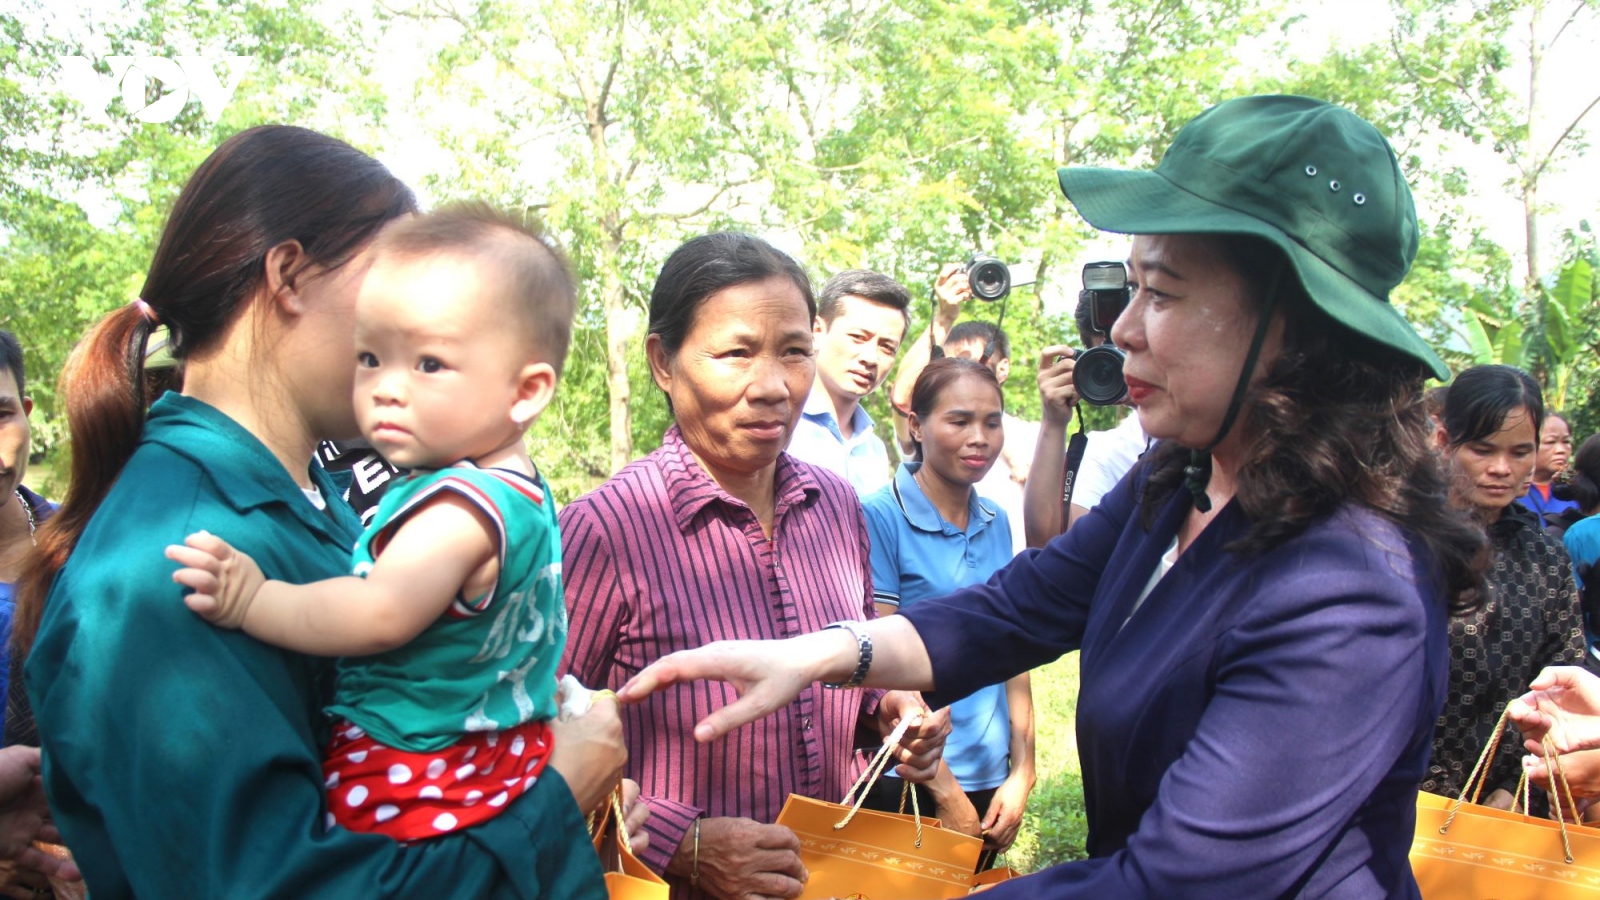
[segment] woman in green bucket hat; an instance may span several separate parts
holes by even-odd
[[[1390,146],[1370,124],[1338,107],[1305,98],[1270,95],[1220,103],[1185,126],[1154,172],[1062,169],[1061,188],[1091,225],[1135,236],[1129,265],[1137,291],[1113,330],[1142,426],[1162,443],[1092,512],[1041,550],[1026,552],[987,582],[866,625],[864,641],[841,628],[795,638],[781,649],[729,642],[664,658],[622,691],[625,701],[669,682],[716,677],[739,685],[743,697],[701,723],[696,736],[707,740],[784,703],[812,680],[922,689],[940,704],[1082,649],[1077,722],[1091,858],[997,886],[988,897],[1125,898],[1417,897],[1408,862],[1417,785],[1423,776],[1447,678],[1446,617],[1477,602],[1479,535],[1450,512],[1421,391],[1426,377],[1447,372],[1387,300],[1415,256],[1418,229],[1411,197]]]

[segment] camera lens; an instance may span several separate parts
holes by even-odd
[[[1008,267],[1000,260],[992,256],[974,256],[968,264],[966,271],[970,288],[974,296],[985,301],[994,301],[1005,297],[1009,292],[1011,285],[1011,277]]]
[[[1121,402],[1127,397],[1127,387],[1123,378],[1124,353],[1110,343],[1084,351],[1079,354],[1073,369],[1074,386],[1083,401],[1096,406],[1110,406]]]

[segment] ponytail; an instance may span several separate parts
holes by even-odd
[[[59,395],[63,399],[73,443],[68,490],[57,512],[37,529],[35,550],[25,559],[17,585],[12,641],[13,652],[21,658],[30,650],[44,609],[44,595],[75,546],[80,535],[138,445],[144,423],[143,348],[153,325],[141,308],[131,304],[106,315],[74,349],[61,373]]]

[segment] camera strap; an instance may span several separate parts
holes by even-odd
[[[1062,517],[1062,528],[1065,532],[1070,520],[1070,505],[1076,478],[1081,468],[1085,454],[1087,442],[1081,405],[1074,402],[1074,415],[1077,421],[1077,429],[1068,442],[1065,458],[1063,476]]]
[[[1003,333],[1003,324],[1009,299],[1009,292],[1000,299],[1000,307],[994,327],[997,334]],[[991,358],[997,349],[995,338],[987,340],[981,353],[980,364],[988,366]]]
[[[1189,463],[1184,469],[1186,489],[1192,494],[1195,508],[1202,513],[1209,512],[1212,505],[1206,490],[1212,471],[1211,451],[1223,441],[1231,430],[1240,411],[1265,340],[1279,296],[1279,287],[1287,264],[1279,266],[1272,279],[1260,317],[1240,375],[1221,426],[1212,442],[1203,449],[1191,450]]]

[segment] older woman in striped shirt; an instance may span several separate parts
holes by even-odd
[[[724,639],[786,637],[874,616],[868,538],[857,494],[843,479],[784,453],[814,378],[812,324],[816,312],[808,278],[794,260],[754,236],[720,232],[693,239],[670,255],[652,292],[646,348],[654,380],[666,395],[675,419],[659,448],[565,508],[560,516],[570,629],[564,667],[590,686],[619,687],[645,665],[669,653]],[[652,812],[645,861],[673,883],[673,898],[794,897],[807,878],[793,833],[772,823],[790,793],[837,802],[858,772],[855,745],[858,726],[886,734],[903,713],[922,705],[916,693],[863,691],[853,679],[837,688],[812,687],[771,716],[716,741],[698,743],[694,723],[737,698],[732,687],[708,681],[672,688],[623,711],[632,771]],[[918,780],[934,774],[949,720],[942,714],[913,729],[899,773]]]

